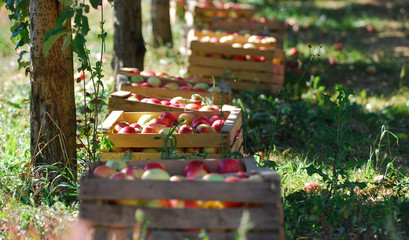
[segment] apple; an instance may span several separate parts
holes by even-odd
[[[184,100],[184,98],[180,96],[178,96],[173,98],[170,100],[171,105],[172,104],[176,103],[180,103],[178,102]]]
[[[145,70],[140,73],[141,76],[152,77],[156,76],[155,72],[149,70]]]
[[[225,123],[225,120],[223,119],[217,119],[219,120],[215,120],[212,124],[211,126],[218,132],[220,132],[222,128]]]
[[[127,175],[125,173],[119,172],[118,172],[114,173],[114,174],[110,176],[110,179],[126,179]]]
[[[208,124],[210,124],[209,119],[205,116],[198,116],[200,117],[196,117],[192,122],[193,123],[191,123],[194,128],[195,128],[199,125],[203,123]]]
[[[128,123],[124,121],[121,121],[115,125],[114,128],[114,133],[116,133],[121,129],[129,125]]]
[[[185,124],[190,125],[195,118],[195,115],[191,113],[182,113],[178,116],[178,120],[176,120],[182,124]]]
[[[171,104],[169,100],[161,100],[161,104],[163,105],[170,106]]]
[[[194,91],[194,89],[188,86],[184,86],[180,88],[181,90],[188,91]]]
[[[190,170],[198,168],[198,169],[202,169],[207,173],[205,174],[210,173],[210,169],[205,162],[198,160],[191,160],[193,161],[188,161],[190,162],[186,164],[184,168],[184,175],[185,177]]]
[[[153,87],[147,82],[140,82],[139,86],[142,87]]]
[[[151,99],[149,98],[143,98],[139,101],[145,103],[149,103],[147,102]]]
[[[177,83],[173,82],[169,82],[164,84],[163,83],[162,88],[172,89],[170,90],[175,90],[179,89],[179,85]]]
[[[201,147],[187,147],[189,148],[184,148],[184,152],[187,153],[199,153],[203,150],[202,149]]]
[[[202,180],[211,181],[224,181],[225,179],[221,174],[217,173],[209,173],[205,175],[202,178]]]
[[[140,132],[144,134],[149,133],[157,133],[156,129],[153,127],[149,125],[148,125],[144,127],[143,127],[142,131]],[[165,127],[167,126],[162,125]]]
[[[135,128],[135,129],[139,129],[142,127],[137,123],[133,123],[128,126]]]
[[[126,167],[121,170],[121,172],[125,174],[132,179],[140,179],[144,171],[143,168],[137,167]]]
[[[216,105],[204,105],[206,106],[202,106],[199,110],[200,111],[220,111],[220,107]]]
[[[147,103],[160,104],[161,104],[161,100],[160,100],[156,98],[149,98],[147,102]]]
[[[235,48],[241,48],[244,46],[240,43],[238,43],[236,42],[232,44],[232,47]]]
[[[140,117],[139,118],[137,122],[140,126],[144,126],[145,125],[151,120],[154,118],[151,114],[144,114]]]
[[[170,207],[169,204],[168,200],[164,199],[157,199],[153,200],[148,200],[144,206],[144,207],[155,208],[168,208]],[[161,180],[163,179],[159,179],[157,180]]]
[[[183,124],[179,129],[178,133],[183,134],[190,134],[194,132],[193,128],[189,125],[185,124]]]
[[[232,158],[221,159],[217,166],[217,172],[222,173],[235,173],[241,170],[243,170],[243,167],[240,161],[236,159]]]
[[[140,151],[143,152],[158,152],[158,149],[154,148],[144,148]]]
[[[120,134],[126,134],[133,133],[137,133],[137,132],[134,127],[128,126],[122,128],[117,132]]]
[[[149,77],[147,80],[148,83],[153,87],[160,87],[162,83],[161,84],[161,80],[157,77],[151,76],[153,77]]]
[[[212,147],[205,147],[202,149],[203,153],[212,154],[218,154],[219,152],[218,148]]]
[[[154,162],[156,161],[152,162],[151,162],[145,165],[144,167],[144,171],[146,171],[150,169],[154,169],[159,168],[165,171],[167,171],[164,165],[158,162]]]
[[[205,89],[207,92],[208,87],[209,88],[208,84],[201,82],[197,83],[193,86],[194,91],[195,90],[200,89]]]
[[[177,119],[172,113],[168,112],[164,112],[158,117],[161,119],[165,122],[164,126],[165,125],[168,127],[172,126],[172,125],[177,123]]]
[[[200,105],[193,103],[188,103],[190,104],[186,104],[185,107],[187,109],[195,110],[199,110],[201,107]]]
[[[222,116],[215,114],[209,118],[209,123],[212,124],[214,123],[214,121],[222,119],[224,119]]]
[[[241,180],[239,177],[232,175],[233,176],[228,176],[223,180],[226,182],[237,182]]]
[[[167,126],[163,124],[151,124],[145,127],[148,127],[149,126],[154,129],[156,133],[159,133],[162,129],[167,128]]]
[[[173,182],[178,182],[186,180],[186,178],[184,176],[180,175],[172,175],[169,180]]]
[[[142,180],[168,180],[170,179],[170,175],[169,174],[166,170],[159,168],[153,168],[151,169],[145,170],[142,176],[141,177]]]
[[[299,53],[298,49],[295,47],[293,47],[288,50],[288,55],[291,56],[298,55]]]
[[[210,42],[210,37],[208,36],[204,36],[200,38],[199,41],[200,42],[205,43]]]
[[[186,178],[191,177],[201,177],[207,174],[208,172],[202,168],[194,168],[190,169],[190,170],[186,172],[185,176]]]
[[[256,180],[260,181],[258,180],[263,180],[263,178],[261,174],[256,172],[254,173],[253,173],[247,178],[250,180]]]
[[[240,171],[236,172],[235,176],[236,176],[242,179],[246,179],[250,177],[244,172],[245,171],[239,170]]]
[[[169,127],[165,127],[165,128],[160,129],[158,133],[161,134],[169,134],[172,130],[174,128]],[[174,131],[174,133],[177,133],[177,131]]]
[[[139,75],[135,76],[132,76],[130,80],[131,83],[136,83],[141,82],[146,80],[141,76]]]
[[[196,133],[217,133],[217,132],[211,125],[207,124],[201,124],[194,129],[196,129]]]
[[[167,122],[162,119],[163,118],[158,117],[157,118],[153,118],[153,119],[149,121],[147,125],[160,124],[167,126],[168,126]]]
[[[127,165],[125,161],[120,159],[112,159],[108,161],[104,165],[112,168],[116,170],[116,171],[120,171],[122,169],[127,167]]]
[[[104,178],[108,178],[115,173],[116,173],[116,170],[113,168],[105,165],[101,165],[101,166],[96,167],[93,172],[94,175]]]
[[[245,43],[243,46],[244,49],[255,49],[256,48],[255,44],[251,43]]]
[[[305,192],[309,193],[317,191],[320,192],[321,190],[321,188],[319,184],[315,182],[310,182],[305,184],[304,191],[307,191]]]
[[[163,72],[157,72],[156,75],[156,77],[165,78],[169,78],[169,75],[167,73]]]
[[[242,55],[233,55],[232,58],[232,60],[241,61],[245,61],[246,60],[246,56]]]

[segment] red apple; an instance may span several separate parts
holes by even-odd
[[[161,119],[165,122],[164,126],[165,125],[169,127],[173,125],[171,124],[175,124],[177,123],[177,119],[172,113],[168,112],[164,112],[158,117]]]
[[[156,123],[148,125],[148,126],[152,127],[155,131],[157,133],[159,133],[162,129],[167,128],[167,126],[163,124],[154,124]]]
[[[114,133],[116,133],[121,129],[129,125],[127,124],[129,123],[122,121],[118,123],[117,123],[114,128]]]
[[[201,124],[194,129],[196,129],[196,133],[217,133],[217,132],[213,127],[208,124]]]
[[[195,110],[199,110],[201,106],[193,103],[188,103],[190,104],[186,104],[185,107],[187,109]]]
[[[134,127],[128,126],[122,128],[117,132],[120,133],[127,133],[125,134],[133,133],[137,133]]]
[[[219,115],[216,114],[212,116],[209,118],[209,123],[212,124],[214,124],[212,123],[216,120],[223,119],[225,119]]]
[[[190,125],[195,118],[195,115],[191,113],[181,113],[178,117],[178,122],[181,122],[181,124],[185,124]]]
[[[120,172],[118,172],[114,173],[114,174],[110,176],[110,179],[124,179],[128,176],[124,173]]]
[[[132,178],[130,179],[140,179],[144,171],[142,168],[138,167],[126,167],[128,168],[124,168],[120,171],[123,173],[130,177]]]
[[[193,120],[191,124],[193,128],[196,128],[198,125],[203,124],[208,124],[210,125],[209,119],[205,116],[201,116],[197,117]]]
[[[160,100],[156,98],[151,98],[146,102],[156,104],[161,104],[161,100]]]
[[[221,119],[217,119],[219,120],[215,120],[212,125],[213,128],[218,132],[220,132],[222,128],[225,123],[225,120]]]
[[[192,127],[190,125],[184,124],[179,128],[179,129],[178,133],[183,134],[190,134],[194,132]]]
[[[202,169],[207,172],[205,173],[210,173],[210,170],[206,163],[202,161],[198,160],[193,160],[191,161],[185,165],[184,172],[184,176],[186,176],[189,171],[196,168]]]
[[[145,82],[141,82],[139,85],[139,86],[144,87],[152,87],[149,83]]]
[[[114,168],[108,166],[102,165],[103,166],[99,166],[94,169],[93,174],[100,177],[104,178],[108,178],[117,172],[116,171]]]
[[[170,106],[171,104],[169,100],[161,100],[161,104],[163,105]]]
[[[133,123],[128,126],[135,128],[135,129],[139,129],[142,127],[137,123]]]
[[[203,150],[202,149],[201,147],[187,147],[189,148],[184,148],[184,152],[187,153],[197,153],[195,152],[199,153]]]
[[[218,163],[217,168],[217,172],[222,173],[235,173],[241,170],[243,170],[243,167],[240,161],[236,159],[232,158],[225,158],[227,159],[223,159]]]
[[[201,168],[193,168],[188,171],[187,171],[185,176],[186,178],[191,177],[201,177],[207,174],[207,171]]]
[[[144,171],[146,171],[150,169],[154,169],[159,168],[163,170],[167,171],[164,165],[158,162],[154,162],[156,161],[152,162],[151,162],[145,165],[144,167]]]
[[[169,82],[164,84],[163,83],[162,88],[165,88],[173,90],[179,89],[179,85],[177,83],[173,82]]]
[[[149,98],[143,98],[139,101],[145,103],[149,103],[147,102],[151,99]]]
[[[142,129],[141,133],[145,133],[143,134],[148,133],[157,133],[155,129],[156,128],[154,128],[151,126],[148,125],[146,126]]]
[[[216,105],[204,105],[206,106],[202,106],[199,110],[200,111],[218,111],[221,109]]]
[[[154,118],[148,122],[148,125],[158,124],[162,124],[163,125],[168,126],[167,122],[162,119],[163,118],[158,117],[156,118]]]
[[[181,90],[190,91],[194,91],[194,89],[190,87],[186,86],[180,88]]]
[[[145,70],[139,73],[141,74],[139,75],[149,77],[154,77],[156,76],[155,72],[149,70]]]

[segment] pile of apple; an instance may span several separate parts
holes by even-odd
[[[132,93],[125,99],[132,101],[137,101],[146,103],[157,104],[168,106],[181,108],[193,110],[204,111],[219,111],[220,107],[216,105],[208,104],[206,103],[205,98],[202,97],[198,94],[194,94],[189,98],[184,98],[180,96],[175,97],[169,100],[167,99],[161,99],[153,97],[146,97],[140,96],[134,93]]]
[[[195,160],[189,161],[185,166],[183,170],[183,175],[170,175],[164,165],[156,161],[151,162],[142,167],[129,167],[124,160],[116,159],[110,160],[103,165],[96,167],[93,172],[93,175],[103,178],[114,179],[143,180],[157,180],[178,182],[183,181],[222,181],[226,182],[249,181],[262,181],[262,176],[256,172],[250,174],[245,172],[242,163],[237,159],[231,158],[221,159],[218,164],[216,172],[211,172],[205,161]],[[213,201],[185,201],[177,199],[164,200],[159,200],[148,201],[138,200],[117,200],[116,202],[120,204],[130,205],[142,205],[152,207],[193,208],[215,208],[240,207],[244,203]]]
[[[122,133],[126,134],[133,133],[152,133],[167,134],[173,131],[173,133],[187,134],[198,133],[219,133],[225,122],[227,120],[222,116],[215,114],[209,118],[205,116],[197,116],[190,112],[184,112],[176,116],[169,112],[164,112],[158,117],[154,117],[150,114],[144,114],[134,123],[129,123],[125,121],[121,121],[115,124],[112,132],[121,134]]]
[[[193,78],[187,79],[180,77],[170,77],[167,73],[161,72],[156,73],[150,70],[146,70],[140,71],[136,69],[131,72],[136,75],[131,77],[130,80],[132,86],[141,87],[156,87],[168,89],[173,90],[180,90],[202,92],[213,92],[220,93],[221,89],[217,86],[213,87],[211,83],[198,82],[194,83],[189,81],[195,80]],[[161,79],[174,79],[179,81],[177,81],[163,83]]]
[[[248,42],[243,44],[242,43],[234,42],[234,35],[224,35],[226,36],[217,37],[203,36],[197,41],[201,42],[206,43],[206,42],[218,44],[228,45],[234,48],[251,49],[268,50],[268,48],[263,46],[258,47],[254,44],[261,43],[265,44],[269,43],[276,42],[276,39],[272,37],[264,37],[260,35],[252,35],[248,37]],[[230,59],[240,61],[248,61],[265,62],[267,57],[263,56],[243,55],[236,55],[219,53],[199,51],[201,52],[196,53],[200,56],[204,56],[208,57],[217,58]]]

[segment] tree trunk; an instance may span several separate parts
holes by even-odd
[[[162,45],[165,45],[169,47],[173,47],[172,34],[170,20],[170,14],[169,1],[159,0],[152,0],[152,20],[153,42],[153,46],[158,47]]]
[[[142,32],[142,23],[141,0],[116,0],[114,4],[114,55],[112,65],[114,69],[114,74],[116,74],[116,69],[124,67],[136,67],[143,71],[144,63],[144,58],[146,50]]]
[[[30,58],[31,62],[30,71],[31,95],[30,112],[31,116],[30,120],[31,126],[31,155],[33,166],[38,167],[44,165],[55,165],[60,171],[69,172],[64,168],[69,168],[74,175],[66,174],[66,177],[76,181],[77,162],[76,149],[76,116],[74,92],[74,82],[73,55],[70,47],[64,52],[61,51],[64,41],[64,37],[59,38],[50,49],[47,56],[45,56],[43,40],[46,33],[51,29],[55,27],[55,21],[65,6],[60,4],[58,0],[30,0],[30,40],[31,44],[30,51]],[[35,177],[44,177],[53,182],[54,186],[47,186],[51,188],[56,186],[62,181],[67,181],[67,178],[61,177],[56,178],[59,173],[50,169],[43,169],[35,172]],[[67,21],[67,27],[71,29],[70,21]]]

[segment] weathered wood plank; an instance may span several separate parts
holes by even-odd
[[[155,229],[193,229],[197,228],[214,229],[236,229],[240,226],[243,216],[248,217],[248,222],[252,224],[253,229],[266,230],[279,230],[282,223],[280,210],[279,206],[273,206],[258,208],[233,208],[219,209],[187,208],[176,209],[166,208],[150,208],[103,204],[99,205],[86,203],[80,205],[80,217],[94,222],[95,226],[108,226],[116,228],[122,228],[131,227],[136,224],[135,213],[137,209],[142,210],[145,218],[149,220],[148,227]]]

